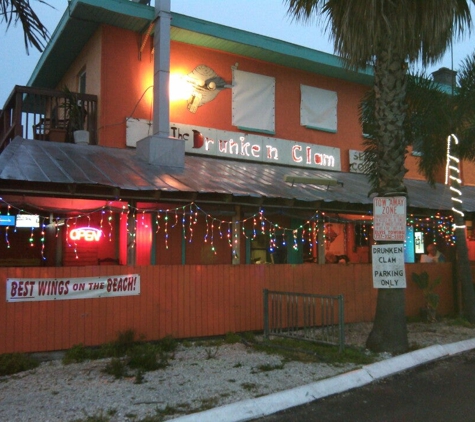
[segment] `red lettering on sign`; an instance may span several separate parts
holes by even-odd
[[[32,297],[33,292],[33,288],[36,282],[32,281],[21,281],[17,282],[15,281],[11,283],[11,287],[10,294],[11,298],[20,297]]]
[[[49,280],[47,281],[39,281],[38,286],[38,290],[39,296],[62,295],[67,295],[69,292],[69,287],[70,281],[56,280]]]
[[[71,230],[69,236],[71,240],[76,241],[80,240],[91,241],[99,241],[102,235],[102,230],[94,228],[88,227],[84,227],[82,228],[76,228]]]
[[[113,278],[112,280],[110,277],[107,281],[107,292],[115,292],[136,291],[136,285],[137,277],[126,277],[124,278]]]

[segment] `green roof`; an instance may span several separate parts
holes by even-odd
[[[235,54],[284,66],[366,85],[372,85],[373,81],[372,70],[358,71],[348,70],[337,56],[279,40],[172,12],[171,33],[172,40]],[[128,0],[72,0],[69,4],[28,82],[28,86],[55,88],[72,63],[101,24],[106,24],[141,33],[145,33],[155,17],[155,8]]]

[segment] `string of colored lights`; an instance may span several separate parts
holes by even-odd
[[[370,238],[369,230],[373,227],[371,213],[352,219],[330,216],[323,212],[316,211],[313,215],[297,228],[290,228],[274,222],[266,216],[263,209],[246,218],[234,221],[219,219],[192,202],[183,206],[163,209],[154,208],[140,209],[125,203],[121,208],[106,205],[75,216],[63,218],[39,215],[40,228],[41,256],[44,261],[45,239],[45,231],[47,226],[54,226],[57,238],[63,225],[66,229],[67,246],[72,248],[78,259],[78,246],[76,241],[70,242],[68,234],[72,229],[78,227],[82,220],[86,221],[85,225],[89,226],[94,215],[98,214],[100,229],[104,231],[108,228],[108,239],[112,241],[114,213],[120,213],[120,220],[126,219],[127,234],[131,237],[129,244],[134,247],[136,239],[135,229],[131,230],[129,225],[132,218],[136,227],[140,224],[145,225],[145,214],[155,215],[155,233],[163,232],[166,250],[169,246],[170,229],[176,227],[181,223],[181,235],[191,243],[194,236],[194,228],[197,224],[200,215],[204,216],[206,228],[203,242],[209,244],[213,253],[217,253],[215,242],[215,232],[218,231],[220,239],[223,239],[222,226],[227,227],[226,237],[230,247],[238,244],[239,230],[246,239],[254,240],[261,234],[267,235],[269,240],[268,244],[271,251],[281,246],[286,246],[286,233],[290,234],[292,241],[292,248],[298,250],[300,243],[308,242],[310,255],[314,246],[318,244],[319,223],[354,223],[360,225],[360,242],[368,242]],[[453,245],[455,241],[453,229],[453,217],[438,214],[428,217],[417,217],[411,214],[407,219],[407,224],[431,237],[435,241],[437,236],[443,239],[447,245]],[[12,210],[21,213],[35,215],[13,205],[0,198],[0,209],[5,206],[7,215],[12,215]],[[11,248],[11,233],[9,226],[5,226],[5,241],[7,248]],[[323,225],[322,238],[324,243],[328,242],[327,233],[327,228]],[[34,246],[34,233],[37,228],[31,228],[30,241],[30,246]],[[175,215],[173,224],[169,219]],[[107,224],[104,217],[107,212]],[[281,235],[281,242],[276,241]],[[140,214],[140,223],[137,219]],[[12,228],[15,233],[17,228]],[[345,240],[347,235],[345,230]]]
[[[455,245],[455,235],[453,229],[453,216],[443,216],[439,214],[436,214],[429,217],[417,217],[412,214],[410,214],[407,219],[406,226],[412,226],[417,231],[424,233],[424,235],[432,239],[432,243],[437,243],[437,237],[442,238],[448,246]]]

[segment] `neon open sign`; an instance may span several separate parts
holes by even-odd
[[[84,240],[89,242],[94,241],[99,241],[102,235],[102,230],[94,228],[88,227],[84,227],[80,228],[76,228],[71,230],[69,234],[70,239],[74,241]]]

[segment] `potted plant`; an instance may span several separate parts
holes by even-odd
[[[439,295],[434,292],[434,290],[441,282],[441,278],[440,276],[431,282],[429,279],[429,274],[425,271],[419,274],[412,272],[412,279],[415,284],[422,290],[425,301],[425,308],[421,308],[421,313],[424,315],[428,322],[434,322],[437,320],[436,311],[439,304],[440,299]]]
[[[84,130],[84,128],[87,112],[82,103],[77,97],[76,93],[71,92],[67,86],[62,89],[65,94],[65,99],[62,106],[64,109],[64,116],[67,121],[67,142],[85,143],[89,143],[89,132]]]

